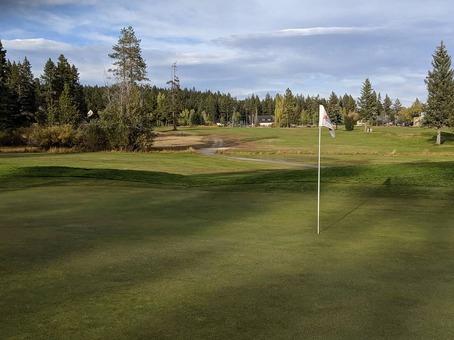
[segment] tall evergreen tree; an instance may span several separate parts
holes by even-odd
[[[275,109],[274,114],[275,118],[276,126],[281,127],[286,125],[286,123],[284,115],[284,101],[283,97],[279,94],[276,94],[275,99],[275,106],[274,104]]]
[[[287,88],[283,98],[283,107],[284,111],[283,113],[285,121],[285,126],[289,127],[293,124],[298,124],[298,121],[300,118],[296,110],[296,100],[292,92],[289,88]]]
[[[20,111],[19,96],[21,92],[20,80],[19,69],[19,65],[15,61],[11,62],[9,59],[7,62],[7,74],[6,81],[8,89],[8,94],[6,98],[9,107],[8,112],[10,123],[10,127],[17,127],[22,125],[23,121],[22,116]]]
[[[63,92],[65,83],[70,83],[72,76],[71,66],[68,61],[66,57],[62,54],[60,54],[58,58],[57,63],[55,69],[55,79],[54,90],[56,93],[57,98],[59,98]]]
[[[391,115],[391,120],[396,126],[398,123],[398,119],[399,113],[402,109],[403,107],[399,99],[396,99],[394,102],[393,106],[392,104]]]
[[[136,37],[133,27],[129,26],[128,28],[122,28],[118,43],[111,48],[115,51],[108,56],[116,61],[113,62],[114,67],[113,69],[109,69],[120,83],[127,83],[131,84],[147,80],[147,75],[146,64],[142,57],[140,44],[141,40]]]
[[[31,65],[25,56],[23,63],[17,63],[8,61],[8,80],[7,80],[10,93],[12,97],[10,97],[14,102],[14,112],[16,112],[14,120],[16,126],[22,126],[27,124],[34,120],[37,109],[36,94],[36,88],[32,72],[31,71]]]
[[[274,101],[270,94],[268,93],[266,93],[264,100],[263,100],[261,105],[262,109],[262,114],[265,115],[274,115]]]
[[[31,65],[27,58],[25,57],[23,62],[19,65],[19,72],[21,88],[22,89],[19,97],[21,112],[22,114],[27,115],[30,121],[37,110],[36,93],[37,91],[33,74],[31,70]]]
[[[351,113],[356,112],[356,103],[352,95],[344,94],[344,96],[342,98],[342,105],[344,110],[344,114],[348,114]]]
[[[383,123],[384,115],[384,110],[382,101],[381,97],[381,93],[378,93],[376,96],[376,113],[374,119],[374,123],[379,125]],[[375,91],[374,92],[375,94]]]
[[[151,112],[147,111],[147,106],[145,102],[146,87],[142,86],[141,82],[147,80],[146,75],[146,64],[141,55],[140,40],[136,38],[134,30],[130,25],[128,28],[122,28],[118,43],[111,48],[115,51],[108,56],[115,60],[113,63],[114,68],[108,70],[114,75],[116,83],[110,87],[108,96],[109,100],[107,107],[100,113],[100,118],[109,128],[109,132],[110,144],[112,148],[123,150],[134,150],[138,149],[145,150],[151,147],[152,137],[151,120]]]
[[[360,119],[364,122],[365,132],[367,129],[367,125],[372,123],[376,113],[377,107],[377,99],[375,93],[372,88],[371,81],[367,78],[364,83],[361,91],[361,95],[358,100],[358,111]]]
[[[258,123],[258,117],[261,113],[261,105],[260,98],[254,94],[252,94],[252,96],[245,99],[244,102],[244,106],[246,111],[245,113],[247,122],[252,125],[257,125]]]
[[[169,114],[171,109],[170,104],[170,102],[168,98],[164,92],[159,92],[157,96],[157,104],[156,108],[155,113],[157,120],[165,126],[168,122],[170,120],[170,116]]]
[[[0,39],[0,130],[6,129],[10,124],[9,114],[9,110],[7,101],[9,94],[7,83],[7,64],[6,53],[7,51],[3,49],[3,45]]]
[[[18,102],[17,93],[11,83],[9,76],[13,67],[11,63],[6,58],[6,53],[0,39],[0,130],[5,130],[15,128],[20,125],[20,110]],[[15,65],[14,69],[17,74],[18,72],[17,65]]]
[[[424,118],[424,122],[427,126],[436,128],[437,130],[436,144],[441,144],[441,129],[444,127],[450,126],[453,120],[454,100],[454,72],[451,67],[451,57],[447,52],[446,47],[442,41],[433,55],[433,59],[432,63],[433,69],[429,71],[425,81],[428,92],[427,105]]]
[[[217,118],[218,116],[218,107],[216,98],[214,94],[210,91],[208,91],[204,101],[203,102],[204,111],[205,111],[207,116],[205,119],[206,123],[213,124],[218,122]]]
[[[76,104],[79,114],[81,118],[85,118],[87,111],[88,111],[85,98],[84,96],[83,87],[80,83],[79,74],[77,67],[73,64],[71,67],[70,77],[68,82],[72,96]]]
[[[340,101],[336,94],[332,91],[328,100],[327,110],[331,120],[336,126],[337,129],[337,125],[342,123],[342,115],[341,110]]]
[[[65,81],[63,91],[59,98],[59,123],[62,124],[70,125],[74,127],[78,124],[80,119],[78,110],[73,97],[71,94],[69,84]]]
[[[83,94],[83,88],[79,82],[79,72],[75,65],[71,65],[63,54],[60,54],[55,69],[55,83],[54,85],[55,97],[59,100],[65,90],[65,83],[69,86],[66,94],[64,95],[70,97],[71,102],[75,105],[76,111],[72,112],[77,116],[73,120],[76,122],[80,122],[85,116],[87,110]]]
[[[44,67],[43,74],[41,75],[42,87],[42,96],[44,99],[44,109],[46,117],[46,123],[52,125],[58,123],[58,98],[57,93],[56,66],[50,57],[46,63]]]
[[[388,95],[387,93],[383,101],[383,104],[384,124],[388,124],[390,121],[392,110],[392,101]]]
[[[224,124],[231,122],[231,120],[234,110],[234,106],[232,98],[230,94],[226,94],[221,94],[219,100],[219,104],[220,122]]]
[[[6,83],[7,71],[7,65],[6,52],[7,52],[3,47],[1,40],[0,41],[0,82],[3,82],[5,85]]]

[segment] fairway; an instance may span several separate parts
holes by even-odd
[[[430,139],[431,131],[416,129],[383,129],[371,134],[339,132],[336,139],[323,135],[322,205],[321,234],[316,234],[317,170],[281,164],[240,161],[227,156],[236,156],[315,164],[317,129],[195,129],[185,129],[184,134],[221,139],[229,148],[220,155],[208,156],[193,152],[33,154],[0,152],[0,338],[9,339],[356,339],[454,339],[454,210],[454,144],[452,140],[437,148]]]

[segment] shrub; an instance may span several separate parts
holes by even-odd
[[[353,131],[358,119],[357,114],[353,112],[349,112],[351,113],[344,115],[344,121],[345,129],[348,131]]]
[[[27,137],[28,145],[38,147],[48,151],[51,148],[71,148],[77,145],[80,138],[79,133],[75,130],[69,125],[63,125],[43,126],[33,125],[30,129]]]
[[[107,150],[109,145],[107,135],[106,129],[102,126],[101,122],[97,120],[94,120],[89,123],[83,125],[79,127],[79,133],[80,137],[79,142],[79,147],[84,150],[89,151],[96,151]]]
[[[26,145],[26,142],[23,136],[23,129],[6,129],[8,130],[0,131],[0,146],[21,146]]]
[[[153,143],[153,139],[154,135],[151,130],[147,133],[143,133],[139,136],[137,138],[135,144],[135,149],[139,151],[149,151],[152,149]]]

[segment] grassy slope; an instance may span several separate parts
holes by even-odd
[[[426,162],[388,163],[323,169],[322,206],[322,235],[315,235],[316,171],[203,157],[189,154],[122,154],[100,153],[64,155],[0,155],[0,321],[2,338],[283,338],[452,338],[453,332],[453,239],[454,162],[433,154]],[[266,140],[262,136],[244,135],[258,142]],[[287,142],[288,150],[295,148],[294,142]]]

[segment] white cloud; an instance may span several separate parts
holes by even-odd
[[[6,49],[11,49],[19,51],[61,51],[62,53],[71,50],[72,46],[69,44],[55,41],[42,38],[33,38],[29,39],[21,39],[5,40],[1,40]]]
[[[450,0],[426,0],[415,3],[409,0],[396,1],[366,2],[358,0],[326,0],[323,4],[302,2],[295,0],[265,1],[221,0],[200,0],[196,2],[184,0],[154,0],[150,3],[139,0],[32,0],[7,1],[0,12],[1,38],[9,59],[20,60],[27,55],[35,71],[40,70],[48,58],[56,59],[61,52],[79,68],[81,82],[103,84],[105,70],[111,62],[107,55],[117,41],[122,27],[132,25],[141,43],[143,55],[148,65],[150,78],[155,85],[164,86],[169,77],[171,64],[177,59],[182,86],[224,91],[240,96],[250,93],[283,92],[288,87],[295,93],[328,95],[333,91],[338,94],[349,93],[357,97],[365,78],[369,78],[376,90],[391,97],[410,101],[415,98],[424,98],[424,79],[431,62],[431,55],[441,40],[445,41],[449,51],[454,52],[454,27],[450,14],[454,6]]]
[[[14,2],[21,5],[35,6],[44,5],[52,6],[53,5],[58,5],[79,4],[92,4],[96,3],[96,0],[15,0]]]
[[[221,41],[224,40],[231,42],[246,40],[263,39],[275,38],[298,37],[310,36],[325,35],[347,34],[360,33],[365,33],[375,31],[380,29],[380,27],[309,27],[307,28],[290,28],[267,32],[245,34],[241,35],[233,35],[225,39],[220,39]]]

